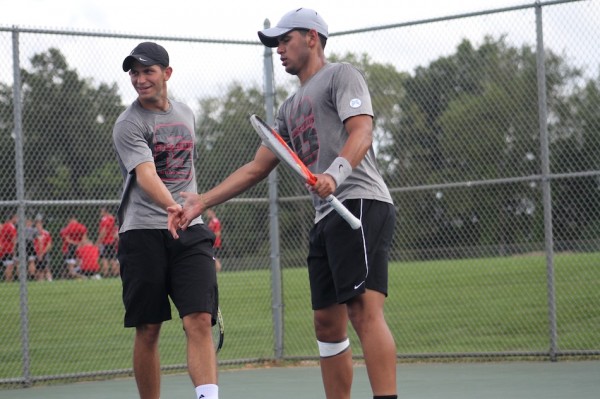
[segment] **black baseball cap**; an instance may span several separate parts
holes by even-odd
[[[156,65],[159,64],[166,67],[169,66],[169,56],[166,50],[161,46],[153,42],[142,42],[135,47],[130,54],[123,60],[123,69],[126,73],[130,70],[134,62],[137,61],[146,66]]]

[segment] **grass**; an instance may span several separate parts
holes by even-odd
[[[519,351],[547,351],[549,346],[548,302],[545,257],[541,255],[485,259],[398,263],[390,264],[390,294],[386,303],[386,318],[395,337],[399,354]],[[30,376],[43,376],[130,368],[133,331],[122,327],[121,283],[119,279],[77,281],[72,279],[28,284]],[[219,359],[271,359],[274,353],[270,271],[223,272],[219,276],[221,304],[225,320],[226,339]],[[561,350],[600,349],[600,253],[586,254],[560,254],[555,257],[555,277],[559,346]],[[284,356],[317,356],[313,330],[306,270],[302,268],[284,269],[285,333]],[[23,375],[23,348],[19,284],[0,284],[0,379],[17,378]],[[181,325],[174,311],[174,321],[164,324],[161,339],[161,361],[163,365],[185,364],[185,348]],[[361,354],[356,336],[351,333],[354,354]]]

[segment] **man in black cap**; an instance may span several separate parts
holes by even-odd
[[[218,290],[213,253],[214,234],[207,228],[200,217],[195,218],[180,240],[174,240],[167,228],[167,207],[180,207],[180,191],[196,191],[197,187],[194,167],[195,117],[187,105],[169,99],[167,95],[167,83],[173,72],[167,51],[161,46],[150,41],[139,44],[123,61],[123,70],[128,73],[138,97],[118,118],[113,131],[114,146],[124,180],[124,188],[118,213],[120,227],[118,257],[120,265],[125,310],[124,325],[136,329],[133,353],[133,368],[141,399],[158,399],[160,395],[160,366],[158,350],[159,335],[162,322],[171,319],[170,298],[176,306],[186,334],[188,370],[198,398],[218,399],[216,356],[212,342],[211,326],[215,323],[218,306]]]

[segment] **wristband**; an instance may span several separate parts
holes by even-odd
[[[334,178],[336,185],[338,188],[346,179],[352,172],[352,168],[348,160],[342,157],[337,157],[331,164],[328,169],[322,173],[328,174]]]

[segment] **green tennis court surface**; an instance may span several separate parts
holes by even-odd
[[[596,399],[600,398],[600,361],[560,361],[555,363],[545,362],[461,363],[434,363],[398,364],[399,398],[422,399],[484,399]],[[221,371],[220,376],[220,397],[224,399],[281,399],[311,399],[324,398],[319,369],[315,367],[268,368]],[[103,381],[87,382],[14,390],[0,390],[0,398],[23,399],[35,398],[56,399],[86,398],[91,399],[132,399],[138,397],[134,380],[130,378]],[[186,374],[163,376],[161,399],[194,399],[192,384]],[[368,399],[372,398],[364,366],[356,366],[352,399]]]

